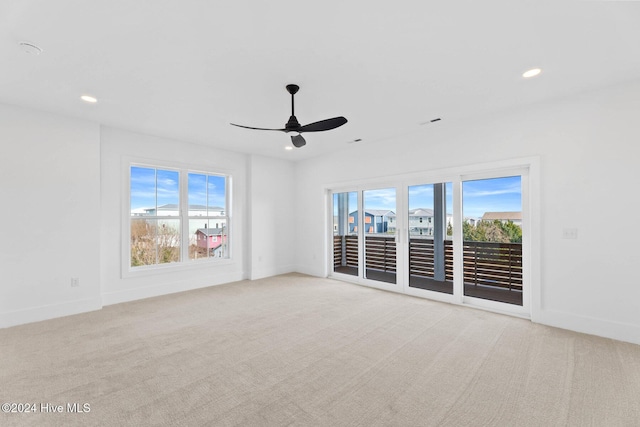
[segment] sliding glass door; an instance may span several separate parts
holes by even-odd
[[[357,220],[358,204],[358,192],[346,192],[334,193],[332,198],[333,212],[333,271],[339,273],[354,276],[358,276],[359,266],[359,244]]]
[[[396,241],[396,188],[386,188],[384,189],[373,189],[363,191],[363,202],[364,208],[362,213],[363,225],[362,231],[364,238],[365,265],[364,276],[367,279],[388,283],[396,284],[396,268],[397,264]]]
[[[396,197],[396,188],[375,188],[363,190],[337,192],[331,193],[333,219],[332,226],[332,272],[341,275],[355,276],[367,281],[371,284],[377,283],[382,287],[397,284],[397,261],[396,240],[397,236]]]
[[[331,192],[332,232],[331,273],[365,285],[460,304],[469,304],[506,312],[511,311],[520,315],[528,315],[527,261],[527,222],[528,218],[526,196],[529,169],[519,168],[498,172],[450,175],[445,179],[422,180],[414,178],[410,181],[396,180],[384,185],[355,187],[346,191]]]
[[[522,176],[510,176],[489,179],[467,180],[462,182],[463,226],[464,296],[523,306],[523,301],[522,200]]]
[[[408,203],[407,218],[409,262],[408,267],[408,287],[421,289],[449,294],[453,294],[453,270],[452,215],[453,209],[452,200],[452,182],[442,183],[414,185],[408,187]]]

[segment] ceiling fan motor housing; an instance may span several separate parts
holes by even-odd
[[[301,127],[296,117],[292,115],[289,119],[287,123],[285,125],[285,132],[295,131]]]

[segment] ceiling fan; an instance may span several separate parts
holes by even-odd
[[[299,134],[306,132],[316,132],[334,129],[347,123],[347,119],[341,116],[319,121],[305,125],[300,125],[295,115],[294,108],[294,95],[299,91],[299,86],[294,84],[290,84],[286,86],[287,91],[291,94],[291,115],[284,128],[279,129],[261,128],[245,126],[231,123],[231,125],[244,128],[258,130],[280,131],[288,133],[291,132],[295,132],[298,134],[291,136],[292,143],[295,147],[299,148],[306,145],[306,140]]]

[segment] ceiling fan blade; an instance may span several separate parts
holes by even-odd
[[[243,128],[257,130],[279,131],[287,132],[287,129],[280,129],[262,128],[252,127],[246,126],[230,123],[231,125]]]
[[[306,140],[301,136],[303,135],[293,135],[292,137],[291,135],[292,142],[295,147],[299,148],[305,145],[306,145]]]
[[[347,123],[347,119],[343,117],[337,117],[328,119],[316,122],[302,126],[296,131],[300,132],[313,132],[324,131],[334,129]]]

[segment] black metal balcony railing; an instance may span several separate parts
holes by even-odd
[[[482,286],[522,292],[522,245],[518,243],[501,243],[464,241],[463,246],[463,280],[465,287],[472,286]],[[393,236],[366,236],[365,243],[366,268],[387,272],[396,272],[396,244]],[[420,237],[411,237],[409,245],[409,261],[410,277],[434,278],[434,249],[433,240]],[[334,269],[343,266],[358,268],[358,236],[336,236],[334,238]],[[445,281],[453,281],[453,248],[452,241],[445,239]],[[342,244],[346,244],[345,259],[343,260]]]

